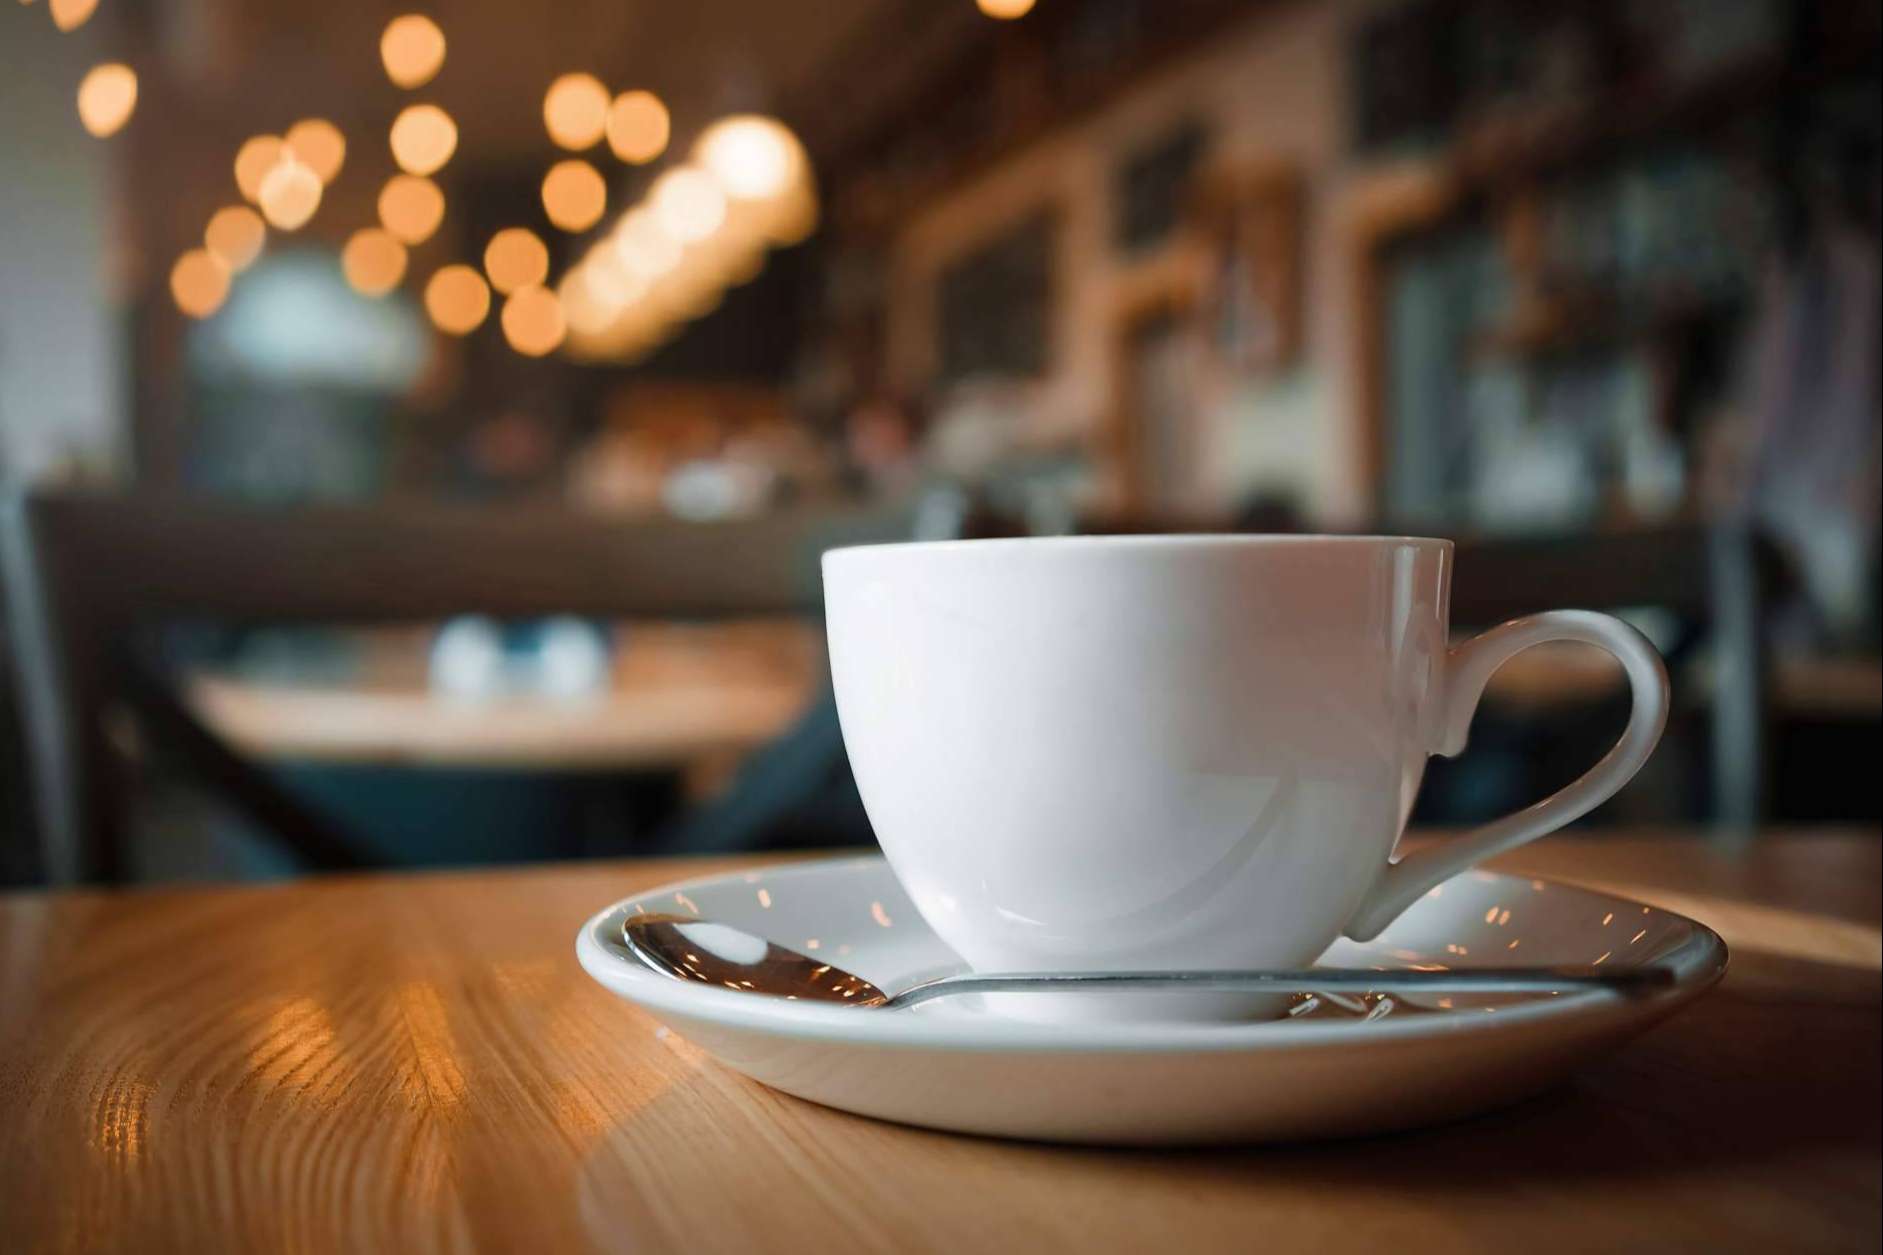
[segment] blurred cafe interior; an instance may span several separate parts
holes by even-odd
[[[1869,0],[691,0],[435,0],[0,0],[0,657],[0,885],[267,878],[315,871],[868,845],[827,681],[815,559],[829,545],[894,539],[1162,532],[1396,532],[1456,538],[1455,629],[1564,604],[1621,612],[1666,654],[1677,698],[1666,742],[1635,784],[1578,825],[1578,839],[1665,826],[1732,848],[1776,827],[1879,822],[1879,7]],[[1577,776],[1615,739],[1629,708],[1619,668],[1593,649],[1533,649],[1497,674],[1465,755],[1432,763],[1414,822],[1460,826],[1520,808]]]

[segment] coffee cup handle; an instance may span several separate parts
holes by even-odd
[[[1629,721],[1619,741],[1594,767],[1568,786],[1536,804],[1436,846],[1421,850],[1387,866],[1347,926],[1346,935],[1359,942],[1373,939],[1417,899],[1448,878],[1488,858],[1553,831],[1588,813],[1623,787],[1646,761],[1664,731],[1671,697],[1666,669],[1656,650],[1639,631],[1611,615],[1565,609],[1516,619],[1486,631],[1448,652],[1436,753],[1452,757],[1465,748],[1470,723],[1491,675],[1514,654],[1538,644],[1562,641],[1590,644],[1606,650],[1621,663],[1631,687],[1632,705]]]

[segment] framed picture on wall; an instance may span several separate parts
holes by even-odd
[[[1167,243],[1181,225],[1184,207],[1194,193],[1196,176],[1208,151],[1208,133],[1200,123],[1188,119],[1143,146],[1128,153],[1114,175],[1114,243],[1123,257],[1141,256]]]
[[[937,286],[939,382],[951,384],[979,377],[1034,378],[1046,372],[1053,318],[1054,260],[1058,220],[1055,211],[1044,207],[950,264],[940,275]]]
[[[1293,366],[1301,351],[1304,198],[1304,179],[1292,164],[1226,169],[1206,179],[1196,200],[1193,224],[1202,242],[1208,271],[1201,313],[1211,354],[1229,373],[1247,376],[1271,373]]]

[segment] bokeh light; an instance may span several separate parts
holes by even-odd
[[[660,156],[669,142],[671,122],[669,112],[661,100],[650,91],[632,90],[617,96],[607,111],[605,133],[611,149],[620,160],[634,164],[645,164]]]
[[[789,130],[773,119],[750,114],[731,116],[713,124],[701,136],[694,149],[695,157],[716,179],[729,197],[742,200],[763,200],[783,195],[802,179],[806,165],[801,146]]]
[[[126,124],[134,112],[138,95],[138,81],[134,70],[121,63],[103,63],[90,69],[82,80],[77,93],[77,109],[82,124],[87,132],[96,137],[104,138],[114,134]]]
[[[524,287],[542,284],[547,277],[550,259],[546,245],[532,232],[523,228],[507,228],[496,233],[489,242],[484,253],[485,272],[492,287],[501,293],[512,293]]]
[[[269,224],[283,231],[293,232],[303,226],[318,209],[322,194],[322,182],[313,170],[289,155],[284,155],[262,180],[259,198],[260,208]]]
[[[307,118],[296,123],[283,135],[285,146],[298,161],[312,169],[323,184],[330,184],[339,173],[344,163],[347,147],[345,137],[334,124],[322,118]]]
[[[584,73],[569,73],[555,79],[546,93],[543,106],[544,122],[550,138],[558,146],[575,151],[587,149],[601,140],[605,131],[611,100],[606,87],[594,76]]]
[[[399,174],[391,177],[380,191],[377,207],[381,225],[396,238],[408,245],[416,245],[431,237],[442,222],[446,208],[445,196],[433,181],[422,176]]]
[[[683,166],[668,171],[656,180],[649,192],[648,203],[655,218],[666,233],[683,244],[697,242],[713,234],[726,219],[726,198],[713,177],[698,168]]]
[[[394,18],[385,28],[380,41],[381,58],[389,79],[399,87],[409,89],[418,87],[432,79],[442,67],[446,53],[446,41],[443,32],[431,18],[420,14],[408,14]]]
[[[457,141],[457,128],[449,114],[434,104],[415,104],[403,109],[393,122],[390,134],[391,149],[396,162],[407,173],[424,176],[432,174],[445,165],[454,153]]]
[[[534,357],[544,356],[559,347],[566,334],[566,322],[559,302],[553,293],[537,284],[520,288],[506,300],[501,315],[501,324],[506,340],[517,352]]]
[[[541,187],[542,204],[549,220],[560,229],[572,233],[586,230],[598,222],[606,209],[607,190],[605,181],[592,165],[578,158],[557,162],[546,174]]]
[[[170,291],[179,310],[191,318],[201,319],[210,316],[222,305],[228,294],[230,279],[229,271],[209,252],[201,248],[188,250],[178,258],[170,274]]]
[[[582,266],[566,273],[557,288],[557,298],[570,331],[584,337],[596,337],[606,331],[614,319],[619,306],[602,299],[590,277],[590,267]]]
[[[621,261],[629,271],[648,281],[658,279],[678,265],[682,255],[681,245],[662,230],[659,224],[646,209],[638,209],[624,216],[614,235],[614,247]]]
[[[259,203],[262,181],[281,160],[286,148],[280,137],[269,135],[257,135],[244,142],[237,153],[234,164],[235,181],[243,197],[252,203]]]
[[[246,269],[259,255],[265,243],[266,227],[260,215],[246,205],[223,207],[210,218],[205,231],[205,248],[233,274]]]
[[[1012,20],[1022,17],[1034,8],[1036,0],[976,0],[977,6],[984,15],[999,20]]]
[[[789,246],[800,242],[809,237],[816,227],[818,218],[818,202],[809,187],[799,187],[771,205],[765,233],[770,242],[779,246]]]
[[[605,241],[591,249],[580,270],[589,294],[598,305],[617,310],[639,298],[646,289],[646,279],[627,266],[612,241]]]
[[[99,0],[51,0],[48,7],[52,21],[60,31],[69,32],[78,28],[90,19],[97,7]]]
[[[446,333],[459,336],[466,335],[480,325],[488,314],[490,303],[489,289],[481,275],[469,265],[453,263],[440,268],[427,283],[424,296],[426,310],[434,325]]]
[[[366,296],[382,296],[397,287],[405,272],[408,252],[400,241],[384,229],[368,227],[354,232],[342,250],[342,268],[348,283],[357,291]]]

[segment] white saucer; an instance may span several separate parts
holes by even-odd
[[[970,1133],[1064,1141],[1174,1143],[1332,1136],[1400,1128],[1467,1114],[1531,1095],[1661,1018],[1709,987],[1724,971],[1727,950],[1717,934],[1688,918],[1627,900],[1545,881],[1474,871],[1458,876],[1424,898],[1373,943],[1338,942],[1321,961],[1340,966],[1567,964],[1666,965],[1676,973],[1673,987],[1647,995],[1591,990],[1554,995],[1457,996],[1369,1021],[1312,1016],[1256,1023],[1039,1024],[1005,1017],[961,997],[894,1012],[790,1002],[676,981],[627,957],[619,941],[622,921],[635,911],[696,913],[823,956],[890,991],[963,966],[925,925],[880,857],[808,863],[687,881],[626,899],[590,919],[577,938],[577,957],[593,977],[737,1071],[804,1099],[882,1119]]]

